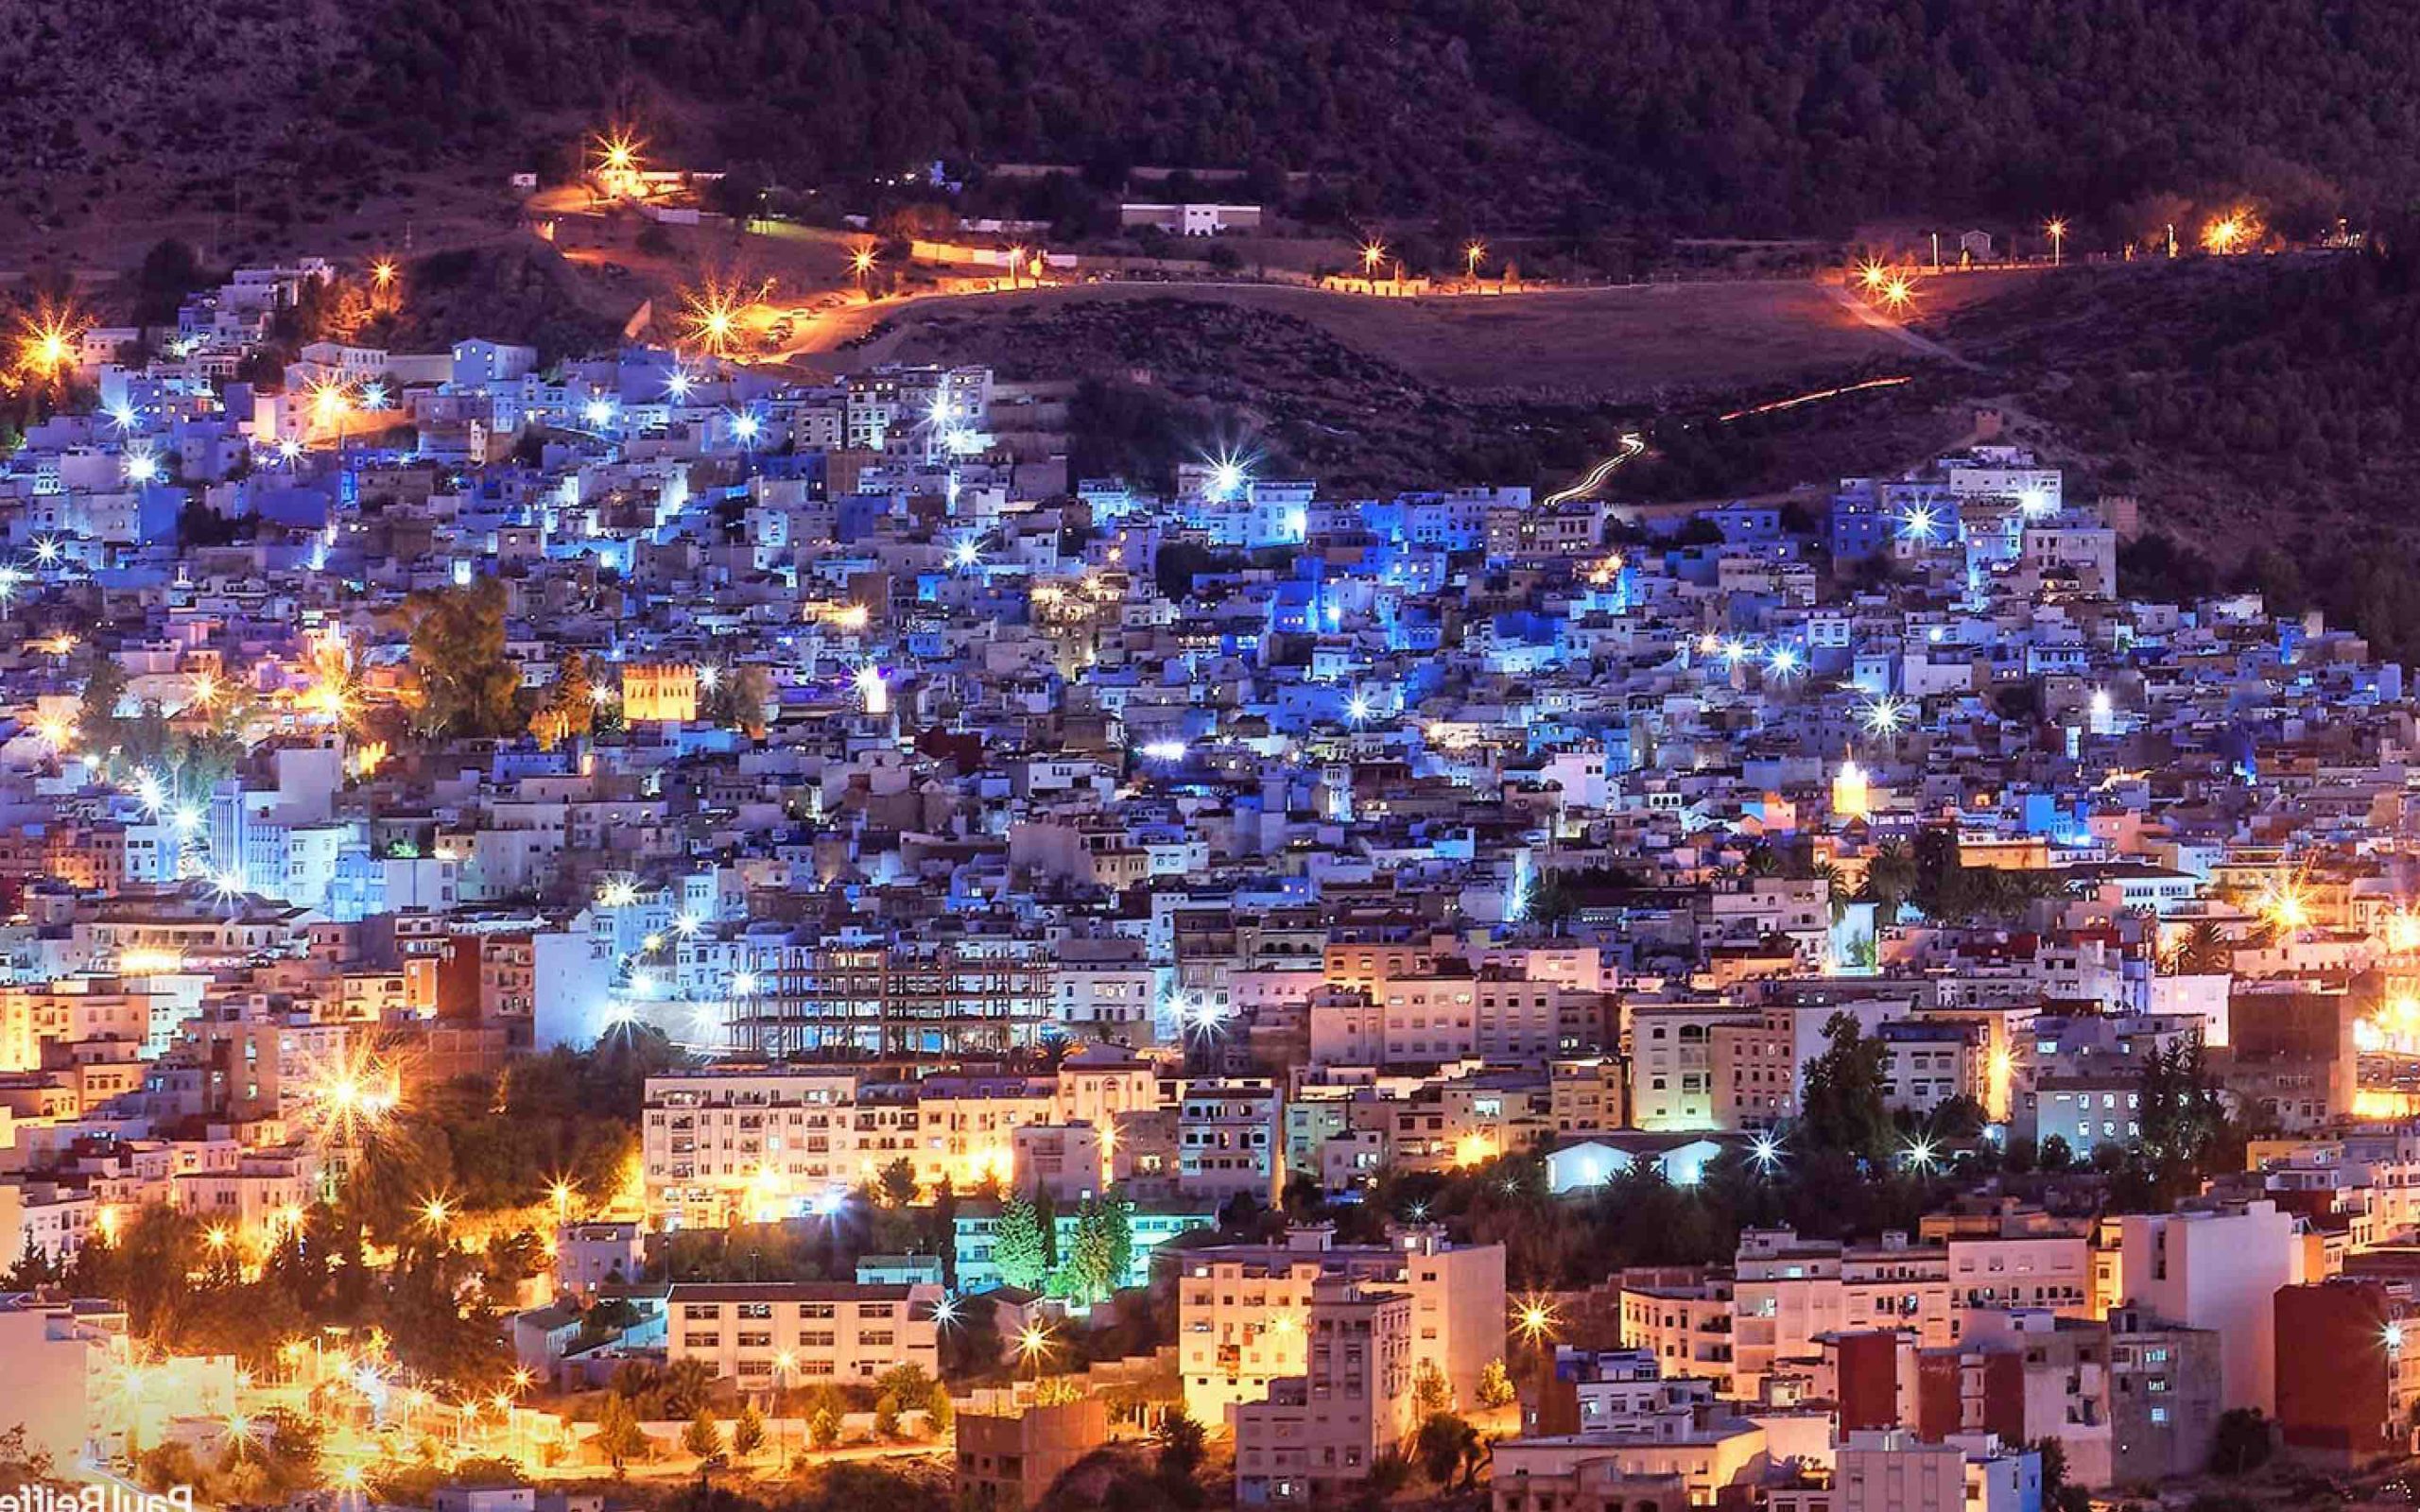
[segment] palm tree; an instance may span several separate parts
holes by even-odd
[[[1812,874],[1825,884],[1831,922],[1836,926],[1844,921],[1854,896],[1838,868],[1828,861],[1816,865]]]
[[[1865,885],[1866,896],[1877,904],[1884,923],[1895,921],[1899,908],[1915,890],[1917,872],[1914,857],[1902,840],[1889,839],[1878,845],[1869,863]]]
[[[2232,967],[2233,948],[2214,921],[2204,919],[2194,922],[2169,957],[2167,965],[2169,975],[2210,975],[2223,973]]]

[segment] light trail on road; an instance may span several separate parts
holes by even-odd
[[[1727,422],[1740,419],[1789,409],[1804,404],[1858,392],[1904,385],[1911,381],[1912,375],[1897,375],[1868,380],[1800,394],[1789,398],[1728,412],[1718,417],[1718,422]]]
[[[1643,437],[1636,433],[1628,433],[1620,438],[1622,451],[1599,462],[1574,485],[1547,496],[1543,502],[1547,507],[1555,507],[1592,495],[1600,490],[1616,470],[1647,449]]]

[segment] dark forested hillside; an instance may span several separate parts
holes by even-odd
[[[1893,213],[2111,211],[2149,194],[2249,192],[2294,208],[2405,199],[2420,180],[2420,33],[2400,0],[383,0],[361,90],[424,94],[432,128],[450,135],[533,104],[598,109],[657,90],[712,110],[697,119],[722,152],[765,157],[790,182],[939,156],[1317,169],[1367,180],[1376,208],[1429,208],[1455,197],[1512,201],[1531,218],[1577,206],[1706,230],[1837,229],[1853,218]]]
[[[140,8],[0,0],[0,58],[14,86],[0,105],[23,193],[51,211],[83,188],[76,174],[211,154],[194,169],[230,198],[272,181],[310,189],[457,161],[533,163],[567,152],[582,123],[624,113],[689,163],[756,163],[782,183],[805,185],[932,159],[1254,167],[1323,172],[1343,213],[1462,214],[1493,225],[1638,225],[1713,232],[1836,231],[1876,215],[2161,215],[2146,197],[2248,194],[2290,215],[2403,203],[2420,190],[2420,31],[2403,0],[163,0]]]
[[[2420,230],[2396,219],[2360,254],[2140,264],[2054,278],[1949,319],[1945,335],[2011,387],[2022,415],[2044,423],[2084,474],[2083,490],[2139,494],[2149,522],[2177,541],[2153,541],[2130,555],[2137,589],[2164,596],[2187,595],[2226,582],[2265,589],[2280,608],[2318,607],[2365,631],[2393,657],[2420,659],[2420,590],[2409,569],[2420,539]]]

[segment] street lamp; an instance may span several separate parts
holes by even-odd
[[[1752,1142],[1751,1158],[1761,1173],[1770,1176],[1782,1159],[1781,1143],[1770,1133],[1758,1133]]]
[[[784,1399],[786,1394],[788,1377],[796,1363],[795,1355],[788,1351],[782,1351],[775,1356],[776,1388],[773,1405],[776,1416],[777,1453],[786,1465],[789,1456],[786,1447],[786,1427],[787,1419]]]
[[[1053,1341],[1048,1329],[1036,1325],[1029,1325],[1022,1331],[1016,1343],[1021,1362],[1034,1367],[1037,1379],[1040,1372],[1040,1366],[1046,1362],[1053,1348]]]
[[[1465,247],[1466,268],[1467,276],[1476,281],[1479,264],[1485,253],[1484,244],[1477,240],[1473,240]]]
[[[2045,229],[2052,243],[2054,266],[2060,266],[2063,259],[2063,243],[2067,228],[2065,219],[2054,217],[2048,222]]]
[[[1543,1295],[1534,1295],[1518,1302],[1514,1318],[1515,1330],[1527,1344],[1534,1346],[1550,1339],[1560,1320],[1556,1310]]]

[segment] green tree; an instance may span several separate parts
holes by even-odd
[[[425,733],[443,736],[490,737],[510,733],[520,727],[517,712],[520,678],[506,654],[506,587],[497,577],[482,577],[470,586],[413,594],[403,609],[409,625],[409,662],[419,698],[413,723]]]
[[[1122,1282],[1132,1252],[1131,1206],[1116,1198],[1088,1198],[1080,1208],[1063,1271],[1069,1294],[1084,1303],[1108,1297]]]
[[[1036,1406],[1051,1406],[1067,1405],[1084,1400],[1087,1394],[1081,1378],[1071,1373],[1043,1377],[1033,1383],[1032,1400]]]
[[[1532,887],[1525,916],[1528,920],[1544,927],[1549,934],[1560,936],[1579,908],[1579,901],[1565,874],[1560,870],[1548,870],[1542,873]]]
[[[594,685],[584,655],[575,648],[565,655],[556,678],[531,715],[528,728],[543,748],[550,749],[566,739],[590,733],[595,727],[596,709]]]
[[[682,1437],[683,1448],[692,1455],[703,1458],[718,1453],[722,1448],[722,1439],[718,1423],[714,1414],[706,1407],[700,1406],[685,1426]]]
[[[900,1400],[894,1395],[887,1392],[877,1396],[873,1430],[875,1438],[883,1440],[892,1440],[900,1436]]]
[[[84,748],[106,754],[117,748],[121,741],[120,708],[128,693],[129,679],[124,667],[115,655],[95,648],[89,660],[76,723]]]
[[[1099,1221],[1108,1235],[1110,1289],[1114,1291],[1124,1285],[1132,1269],[1134,1259],[1133,1225],[1134,1204],[1113,1193],[1101,1200],[1102,1215]]]
[[[1449,1489],[1459,1482],[1466,1489],[1473,1481],[1478,1465],[1485,1455],[1485,1446],[1475,1427],[1450,1412],[1438,1412],[1426,1417],[1416,1434],[1413,1452],[1426,1477],[1440,1489]]]
[[[617,1391],[607,1393],[600,1409],[595,1439],[598,1451],[617,1472],[630,1461],[643,1461],[648,1457],[650,1446],[630,1398]]]
[[[2208,1071],[2201,1036],[2196,1034],[2152,1053],[2145,1059],[2140,1077],[2137,1147],[2159,1193],[2180,1196],[2197,1189],[2200,1178],[2219,1161],[2229,1129],[2222,1095]]]
[[[1496,1408],[1509,1404],[1516,1399],[1515,1389],[1502,1359],[1489,1360],[1484,1366],[1477,1388],[1478,1403],[1482,1408]]]
[[[187,295],[207,285],[209,279],[191,245],[178,238],[164,238],[149,248],[135,277],[134,320],[139,325],[163,326],[176,323],[180,305]]]
[[[1876,904],[1880,921],[1886,925],[1895,920],[1899,910],[1913,894],[1918,884],[1914,858],[1902,841],[1891,839],[1882,842],[1869,860],[1864,885],[1865,895]]]
[[[754,1403],[751,1401],[744,1404],[733,1423],[729,1446],[734,1456],[743,1458],[752,1454],[767,1443],[768,1432],[766,1421]]]
[[[904,1364],[887,1370],[874,1380],[873,1388],[878,1396],[887,1395],[895,1399],[902,1410],[926,1405],[937,1383],[920,1366],[913,1364]]]
[[[713,1365],[692,1355],[669,1362],[664,1368],[660,1382],[666,1416],[679,1418],[707,1411],[716,1376]]]
[[[1894,1138],[1884,1094],[1887,1046],[1878,1039],[1864,1037],[1854,1015],[1838,1011],[1824,1023],[1825,1049],[1804,1066],[1800,1128],[1814,1147],[1842,1152],[1873,1164],[1886,1160]]]
[[[2090,1512],[2093,1503],[2089,1491],[2068,1481],[2068,1464],[2063,1442],[2055,1436],[2046,1436],[2030,1446],[2038,1453],[2040,1465],[2041,1503],[2046,1512]]]
[[[2233,959],[2233,948],[2215,922],[2205,919],[2196,921],[2187,931],[2165,963],[2169,973],[2177,975],[2213,975],[2230,971]]]
[[[829,1402],[817,1408],[809,1418],[808,1433],[811,1444],[819,1450],[829,1450],[839,1442],[842,1425],[839,1410]]]
[[[914,1202],[919,1187],[913,1163],[908,1157],[903,1156],[880,1169],[878,1176],[878,1190],[886,1205],[895,1209],[906,1208]]]
[[[1450,1414],[1455,1406],[1452,1387],[1433,1360],[1423,1356],[1416,1364],[1413,1386],[1415,1410],[1424,1421],[1438,1416]]]
[[[265,1413],[255,1429],[260,1443],[268,1487],[281,1494],[317,1484],[325,1433],[320,1423],[304,1414],[282,1408],[274,1408]]]
[[[1156,1468],[1164,1481],[1190,1482],[1198,1473],[1206,1453],[1206,1435],[1201,1423],[1181,1407],[1172,1408],[1162,1419],[1156,1434],[1157,1452]]]
[[[1012,1194],[1004,1203],[994,1233],[993,1259],[1007,1284],[1025,1290],[1038,1289],[1048,1271],[1048,1243],[1034,1205],[1020,1194]]]
[[[11,1268],[0,1281],[0,1288],[11,1292],[30,1291],[59,1281],[63,1268],[36,1244],[31,1228],[26,1231],[23,1248]]]
[[[2236,1408],[2221,1413],[2216,1425],[2209,1469],[2216,1474],[2233,1477],[2249,1474],[2269,1462],[2273,1447],[2270,1424],[2259,1408]]]
[[[711,723],[742,730],[760,740],[766,733],[765,711],[775,696],[769,671],[761,664],[752,662],[716,670],[712,686],[704,690],[700,708],[700,717]]]

